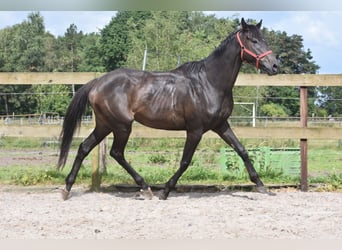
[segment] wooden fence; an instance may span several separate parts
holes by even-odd
[[[296,127],[271,128],[257,127],[234,127],[233,130],[239,138],[287,138],[300,140],[301,150],[301,190],[306,191],[308,187],[307,180],[308,171],[307,164],[307,153],[308,149],[307,144],[307,139],[342,139],[342,128],[313,128],[307,126],[307,87],[320,86],[342,86],[342,75],[280,75],[272,76],[252,74],[240,74],[237,79],[236,86],[293,86],[300,88],[300,111],[301,117],[300,126]],[[101,73],[67,73],[63,72],[53,73],[16,73],[0,73],[0,84],[4,85],[9,84],[83,84],[104,74]],[[57,125],[41,126],[23,126],[17,125],[15,126],[0,124],[0,136],[31,137],[58,137],[60,132],[61,126]],[[160,137],[184,137],[186,132],[180,131],[167,131],[148,128],[141,126],[134,126],[132,134],[132,137],[144,137],[155,138]],[[86,137],[94,127],[91,126],[83,126],[77,136]],[[204,136],[209,137],[217,137],[214,133],[209,132]],[[92,170],[97,171],[96,167]]]

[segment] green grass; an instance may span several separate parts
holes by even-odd
[[[309,169],[313,176],[314,175],[325,175],[331,173],[342,173],[342,149],[334,148],[311,148],[313,149],[309,149],[308,156],[308,161]]]
[[[180,138],[164,139],[135,139],[130,140],[127,146],[126,158],[131,164],[145,179],[149,184],[163,184],[177,171],[181,157],[184,140]],[[216,184],[220,185],[243,184],[251,184],[245,170],[238,174],[227,171],[222,171],[219,161],[219,149],[225,145],[220,139],[203,139],[198,148],[188,169],[179,180],[178,184]],[[342,190],[342,151],[337,141],[309,141],[309,184],[322,183],[322,189],[331,191]],[[47,167],[13,165],[13,166],[0,167],[0,184],[31,185],[64,184],[64,180],[70,170],[72,162],[80,140],[75,140],[66,167],[60,172],[55,169],[53,162]],[[102,184],[134,184],[133,180],[120,165],[108,156],[107,173],[102,175]],[[265,184],[300,184],[300,177],[284,175],[281,171],[267,169],[259,171],[259,175]],[[21,150],[22,149],[42,149],[43,139],[28,139],[2,138],[0,142],[0,148]],[[299,142],[292,140],[241,140],[247,149],[256,148],[261,146],[282,147],[298,147]],[[91,185],[91,161],[89,156],[85,161],[77,177],[76,183]],[[108,144],[110,149],[111,140]]]

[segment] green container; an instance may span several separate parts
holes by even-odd
[[[300,148],[277,148],[261,147],[256,149],[249,149],[248,152],[250,158],[257,172],[263,171],[267,171],[271,170],[279,172],[281,171],[283,175],[298,176],[300,173]],[[245,174],[246,172],[244,164],[242,160],[235,151],[230,148],[220,148],[220,165],[222,171],[231,175],[237,176]]]

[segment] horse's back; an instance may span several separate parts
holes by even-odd
[[[181,74],[177,74],[173,72],[156,72],[135,70],[126,68],[120,68],[104,75],[97,79],[89,96],[90,102],[97,116],[107,117],[111,119],[122,120],[129,122],[135,120],[148,126],[156,128],[173,129],[184,129],[184,110],[185,102],[191,101],[188,96],[190,92],[188,89],[191,84],[191,80]],[[188,107],[193,105],[185,104]]]

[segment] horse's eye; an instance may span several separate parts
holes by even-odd
[[[247,36],[247,40],[248,39],[251,41],[253,41],[251,42],[255,44],[259,42],[258,41],[257,39],[250,36]]]

